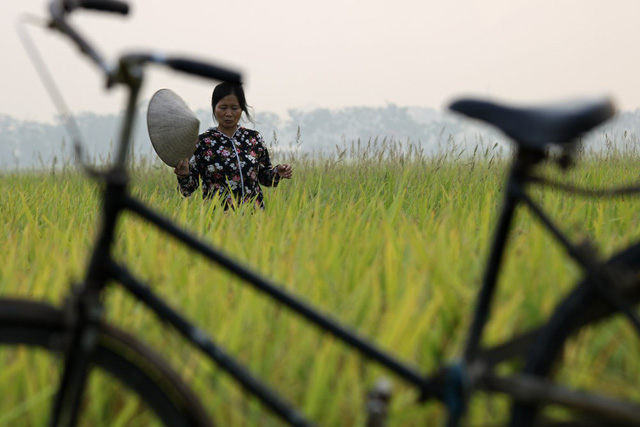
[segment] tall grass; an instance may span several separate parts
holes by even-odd
[[[437,156],[426,156],[414,147],[393,143],[374,146],[370,143],[337,148],[335,155],[321,158],[282,153],[275,160],[294,164],[294,180],[282,182],[277,189],[266,189],[266,211],[225,212],[195,195],[187,200],[178,196],[172,170],[152,163],[133,167],[132,193],[207,242],[325,312],[426,374],[460,355],[500,202],[509,157],[494,146],[467,153],[455,148]],[[168,301],[211,334],[216,341],[315,420],[324,425],[362,425],[365,392],[380,375],[391,375],[252,289],[129,214],[119,227],[116,256]],[[0,295],[34,298],[59,304],[72,281],[80,280],[96,230],[99,208],[99,188],[84,175],[68,170],[63,173],[4,174],[0,191],[1,245]],[[494,343],[542,322],[581,274],[531,216],[523,212],[517,218],[485,342]],[[216,421],[223,425],[270,425],[279,423],[229,379],[124,292],[114,287],[106,294],[107,319],[156,348],[191,383]],[[639,239],[638,199],[629,197],[607,200],[570,197],[560,192],[534,190],[534,194],[574,239],[593,237],[605,257]],[[572,380],[591,368],[596,351],[600,380],[608,375],[616,380],[606,385],[624,393],[635,386],[633,379],[640,369],[633,335],[624,324],[610,326],[608,341],[572,347],[576,359],[584,358],[582,371],[567,374]],[[636,153],[582,153],[580,164],[565,175],[550,166],[544,171],[556,178],[598,188],[637,181],[640,163]],[[416,405],[417,393],[396,378],[390,417],[391,425],[429,425],[443,418],[440,405]],[[504,416],[507,404],[499,398],[475,398],[469,414],[474,422],[494,421]],[[89,423],[108,425],[113,412],[95,412]],[[634,343],[611,349],[606,356],[600,349],[621,343]]]

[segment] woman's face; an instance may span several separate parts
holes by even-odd
[[[242,114],[242,109],[236,96],[232,94],[224,97],[216,104],[214,112],[217,121],[220,127],[224,129],[236,129]]]

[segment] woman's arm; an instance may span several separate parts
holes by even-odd
[[[292,175],[292,169],[290,165],[286,164],[280,164],[273,167],[270,158],[268,150],[261,135],[258,132],[257,137],[260,155],[258,159],[259,163],[258,179],[261,185],[277,187],[278,184],[281,178],[285,178],[290,179]]]
[[[188,197],[199,187],[199,175],[197,165],[196,157],[194,154],[190,160],[186,158],[180,161],[174,170],[177,177],[179,191],[183,196]]]

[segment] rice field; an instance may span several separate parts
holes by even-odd
[[[322,158],[286,155],[294,170],[294,179],[265,191],[266,211],[225,212],[202,200],[198,194],[187,200],[177,195],[173,173],[168,167],[146,163],[133,166],[132,193],[217,248],[340,321],[426,374],[460,355],[498,211],[509,155],[493,147],[462,154],[453,150],[431,157],[414,150],[350,148]],[[174,307],[178,308],[248,367],[319,424],[333,426],[364,425],[364,394],[380,376],[390,377],[394,386],[389,426],[431,425],[443,419],[444,410],[437,403],[417,405],[417,393],[397,378],[357,354],[139,220],[126,215],[119,227],[116,256]],[[0,296],[25,297],[60,304],[71,282],[80,280],[95,233],[99,209],[99,187],[72,167],[62,171],[3,172],[0,193],[0,260]],[[580,271],[529,214],[523,211],[517,217],[485,342],[494,344],[543,321],[580,276]],[[279,421],[221,372],[122,290],[114,287],[105,294],[106,319],[158,350],[191,384],[218,425],[279,425]],[[574,239],[593,238],[605,257],[638,240],[640,236],[640,198],[591,199],[535,189],[532,193]],[[640,368],[638,340],[626,322],[610,322],[599,339],[581,340],[567,349],[567,365],[576,368],[562,375],[569,381],[640,399],[636,381]],[[635,151],[584,152],[578,166],[563,174],[551,165],[545,171],[556,179],[595,189],[639,182],[640,158]],[[0,375],[4,396],[23,389],[35,397],[27,404],[9,399],[0,400],[0,425],[43,425],[54,388],[46,386],[50,374],[30,367],[28,375],[19,375],[25,363]],[[91,381],[84,425],[146,425],[136,417],[136,401],[112,395],[99,379]],[[478,396],[470,403],[469,425],[503,421],[509,404],[501,397]]]

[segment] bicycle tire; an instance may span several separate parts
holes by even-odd
[[[550,379],[560,362],[567,340],[582,330],[614,315],[619,314],[600,294],[593,286],[583,279],[557,307],[550,319],[529,353],[524,366],[523,373],[543,379]],[[625,287],[623,294],[627,301],[636,306],[640,301],[640,242],[627,248],[610,259],[606,264],[622,266],[636,278]],[[514,401],[512,405],[510,426],[535,426],[548,422],[541,419],[542,405],[529,402]],[[561,425],[603,425],[607,420],[593,418],[593,416],[587,416],[576,420],[569,424],[567,421],[557,422]],[[625,425],[618,420],[607,425]]]
[[[163,424],[170,426],[208,426],[213,425],[198,399],[175,372],[152,351],[129,335],[113,327],[103,324],[100,328],[100,337],[91,365],[91,373],[98,369],[116,379],[136,395]],[[36,347],[44,350],[60,360],[60,347],[64,334],[63,312],[49,305],[33,301],[14,299],[0,299],[0,349],[17,346]],[[8,393],[11,388],[3,386],[4,393]]]

